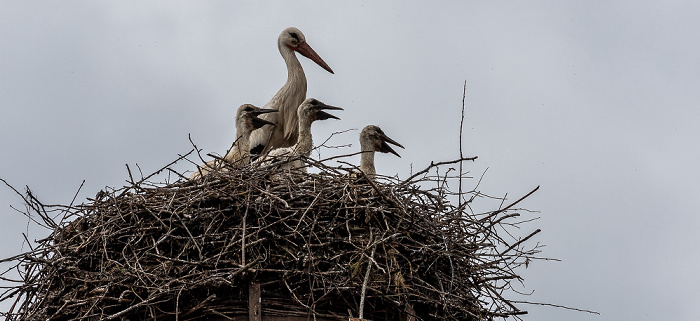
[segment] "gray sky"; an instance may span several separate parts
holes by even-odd
[[[536,262],[523,272],[526,292],[535,291],[531,296],[511,298],[566,305],[599,311],[601,316],[537,306],[525,306],[527,320],[700,320],[699,232],[700,220],[694,200],[700,193],[700,174],[690,166],[698,159],[700,79],[699,4],[691,1],[531,1],[527,2],[455,1],[436,5],[399,3],[307,1],[282,2],[190,1],[89,1],[3,1],[0,19],[0,176],[19,188],[28,184],[44,203],[68,203],[83,180],[87,180],[78,200],[93,196],[104,186],[122,186],[127,176],[125,164],[139,164],[146,175],[191,149],[188,133],[203,151],[223,153],[233,140],[235,110],[241,103],[265,104],[286,80],[286,69],[276,47],[277,36],[286,26],[300,27],[312,47],[336,71],[334,76],[302,57],[309,84],[308,96],[343,108],[340,121],[318,122],[313,129],[317,142],[335,131],[375,124],[407,148],[398,157],[377,155],[377,171],[406,178],[411,169],[423,169],[431,161],[452,160],[459,155],[459,122],[463,82],[467,81],[464,153],[480,159],[466,165],[477,178],[488,168],[479,191],[513,200],[540,184],[542,189],[522,204],[542,218],[527,227],[544,230],[534,239],[546,245],[542,254],[563,262]],[[27,220],[9,208],[22,203],[8,188],[0,188],[2,258],[20,252]],[[356,130],[331,140],[337,144],[354,143],[350,149],[323,151],[324,156],[359,150]]]

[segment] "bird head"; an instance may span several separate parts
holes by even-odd
[[[305,37],[299,29],[292,27],[283,30],[278,39],[278,46],[285,46],[297,52],[313,61],[327,71],[333,74],[332,70],[314,50],[310,46],[306,41]]]
[[[313,121],[318,120],[325,120],[330,118],[341,119],[324,111],[325,110],[343,110],[343,108],[327,105],[314,98],[308,98],[300,105],[297,111],[299,119],[309,119]]]
[[[388,144],[392,144],[401,148],[405,148],[402,145],[390,138],[384,133],[382,129],[377,126],[373,125],[368,125],[361,131],[360,137],[361,145],[369,144],[372,146],[372,150],[377,151],[384,153],[391,153],[399,157],[402,157]]]
[[[276,124],[268,121],[257,117],[262,114],[274,112],[279,111],[275,109],[263,109],[255,106],[251,104],[243,104],[238,109],[236,118],[238,124],[243,124],[247,129],[251,130],[258,129],[266,125],[274,125]]]

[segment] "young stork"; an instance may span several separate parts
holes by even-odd
[[[401,157],[388,143],[392,144],[399,147],[404,148],[402,145],[387,136],[378,126],[372,125],[368,125],[361,131],[360,136],[361,156],[360,169],[369,179],[374,179],[376,175],[376,171],[374,163],[374,156],[376,151],[384,153],[391,153],[399,157]]]
[[[309,98],[302,103],[297,109],[298,123],[298,142],[292,146],[274,149],[259,160],[263,166],[280,163],[280,168],[286,170],[294,170],[306,171],[304,163],[298,159],[290,160],[296,157],[301,156],[309,157],[313,147],[313,141],[311,131],[311,126],[314,121],[319,120],[325,120],[330,118],[341,119],[322,110],[343,110],[342,108],[327,105],[313,98]]]
[[[306,98],[307,82],[303,69],[295,54],[297,52],[313,61],[330,73],[334,72],[308,44],[303,33],[297,28],[291,27],[282,31],[278,38],[278,48],[287,66],[288,76],[286,83],[282,87],[263,108],[277,109],[280,113],[274,114],[268,114],[261,117],[266,120],[275,123],[276,127],[269,127],[254,131],[250,138],[250,153],[254,159],[259,155],[266,153],[273,148],[286,147],[295,144],[298,138],[297,115],[297,109]]]
[[[272,109],[263,109],[250,104],[243,104],[238,108],[236,116],[236,137],[233,148],[224,156],[223,160],[237,168],[243,167],[250,163],[249,154],[249,139],[250,135],[253,130],[261,128],[266,125],[275,125],[274,123],[257,117],[257,116],[279,111]],[[191,175],[189,179],[197,179],[207,174],[217,168],[221,168],[221,162],[218,158],[207,162]]]

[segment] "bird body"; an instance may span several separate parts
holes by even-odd
[[[249,154],[249,137],[254,130],[261,128],[266,125],[276,125],[266,120],[257,117],[257,116],[276,112],[278,110],[270,109],[263,109],[250,104],[244,104],[238,108],[236,116],[236,138],[233,146],[222,159],[236,168],[244,167],[250,163]],[[216,159],[207,162],[203,165],[194,173],[190,177],[190,179],[197,179],[222,166],[221,160]]]
[[[334,73],[331,69],[315,51],[307,44],[304,36],[299,29],[291,27],[284,30],[278,38],[278,48],[286,64],[288,75],[287,81],[263,108],[279,110],[279,113],[264,115],[260,117],[277,125],[273,127],[264,128],[254,131],[250,138],[250,154],[254,157],[265,153],[274,148],[290,146],[296,143],[298,138],[298,122],[297,109],[306,98],[307,84],[305,74],[301,65],[295,54],[296,51],[310,59],[329,72]]]
[[[265,156],[259,161],[264,165],[269,165],[279,163],[281,169],[288,170],[298,170],[305,171],[303,162],[297,158],[300,156],[309,157],[313,148],[313,140],[311,132],[311,126],[314,121],[319,120],[324,120],[330,118],[341,119],[322,110],[344,110],[341,108],[327,105],[313,98],[309,98],[302,103],[297,109],[298,123],[298,138],[297,143],[289,147],[285,147],[274,149]]]
[[[384,153],[391,153],[399,157],[400,156],[388,143],[404,148],[402,145],[387,136],[378,126],[373,125],[369,125],[364,128],[360,134],[361,157],[360,170],[368,177],[372,179],[376,176],[376,172],[374,160],[375,152],[378,151]]]

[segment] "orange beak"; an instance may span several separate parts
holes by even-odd
[[[310,59],[327,71],[333,74],[335,73],[332,70],[314,50],[306,43],[302,43],[299,47],[295,48],[295,50],[304,56]]]

